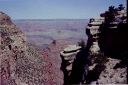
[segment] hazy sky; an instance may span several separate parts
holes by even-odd
[[[14,19],[65,19],[63,18],[70,19],[84,19],[92,17],[96,17],[99,16],[100,13],[106,10],[111,5],[118,6],[120,4],[126,4],[126,0],[0,0],[0,11],[2,11],[6,13]]]

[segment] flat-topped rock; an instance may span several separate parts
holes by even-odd
[[[63,56],[64,60],[72,61],[75,57],[75,55],[80,51],[78,50],[79,51],[68,53],[64,53],[64,51],[60,52],[60,55]]]
[[[70,45],[62,51],[61,50],[60,54],[64,59],[65,60],[72,61],[75,57],[78,52],[79,52],[81,47],[76,45]]]
[[[87,25],[95,26],[99,26],[103,23],[101,22],[97,21],[99,22],[95,21],[90,23]]]
[[[76,45],[68,45],[68,47],[64,49],[65,54],[67,51],[68,53],[71,52],[79,50],[81,47]]]
[[[99,26],[87,26],[86,29],[99,29],[101,27]]]

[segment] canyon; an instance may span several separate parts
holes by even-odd
[[[85,84],[128,84],[128,69],[127,71],[128,63],[128,47],[127,42],[128,30],[126,26],[127,24],[127,12],[125,8],[121,6],[114,8],[114,6],[110,6],[108,10],[103,13],[101,13],[99,18],[92,18],[89,20],[85,19],[73,20],[12,20],[6,13],[0,12],[0,53],[0,85],[59,85],[80,84],[78,85]]]

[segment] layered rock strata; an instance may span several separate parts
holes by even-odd
[[[127,61],[126,56],[128,56],[128,51],[126,36],[127,36],[126,32],[128,32],[128,31],[126,28],[126,10],[124,9],[119,10],[118,8],[112,8],[112,6],[108,8],[110,9],[104,13],[103,14],[105,15],[100,17],[105,20],[97,19],[91,19],[86,30],[88,36],[90,40],[87,41],[91,41],[92,45],[90,47],[89,51],[91,58],[92,65],[90,66],[89,67],[88,73],[86,77],[87,77],[86,81],[84,81],[88,83],[106,84],[113,84],[111,83],[118,84],[126,84],[127,82],[127,65],[128,61]],[[124,62],[125,64],[121,63]],[[118,39],[119,37],[120,39],[120,40]],[[121,55],[122,53],[123,55],[123,56]],[[117,65],[121,64],[120,65],[120,66]],[[95,32],[94,30],[95,28]],[[124,60],[125,58],[126,60]],[[93,66],[93,70],[92,68]],[[97,22],[98,21],[100,22]]]
[[[70,77],[72,69],[72,66],[75,58],[78,52],[80,51],[81,47],[76,45],[69,45],[69,46],[62,51],[61,51],[60,55],[62,60],[61,69],[63,71],[64,75],[64,84],[68,84],[68,83],[70,79],[69,77]]]
[[[118,8],[114,8],[114,6],[110,6],[108,11],[105,11],[107,12],[101,14],[100,18],[94,19],[95,18],[90,19],[90,20],[87,27],[86,28],[86,33],[88,37],[88,39],[86,47],[79,50],[79,51],[74,58],[74,60],[71,71],[71,75],[66,78],[69,78],[68,84],[124,84],[128,83],[127,71],[128,61],[128,57],[127,59],[128,53],[128,47],[127,42],[128,44],[127,38],[128,34],[128,29],[126,28],[127,20],[127,12],[121,4]],[[71,57],[69,56],[68,56],[69,58]]]

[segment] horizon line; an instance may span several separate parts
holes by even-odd
[[[91,18],[84,18],[86,19],[80,18],[72,18],[74,19],[70,18],[59,18],[47,19],[38,19],[34,18],[36,19],[11,19],[14,20],[86,20]]]

